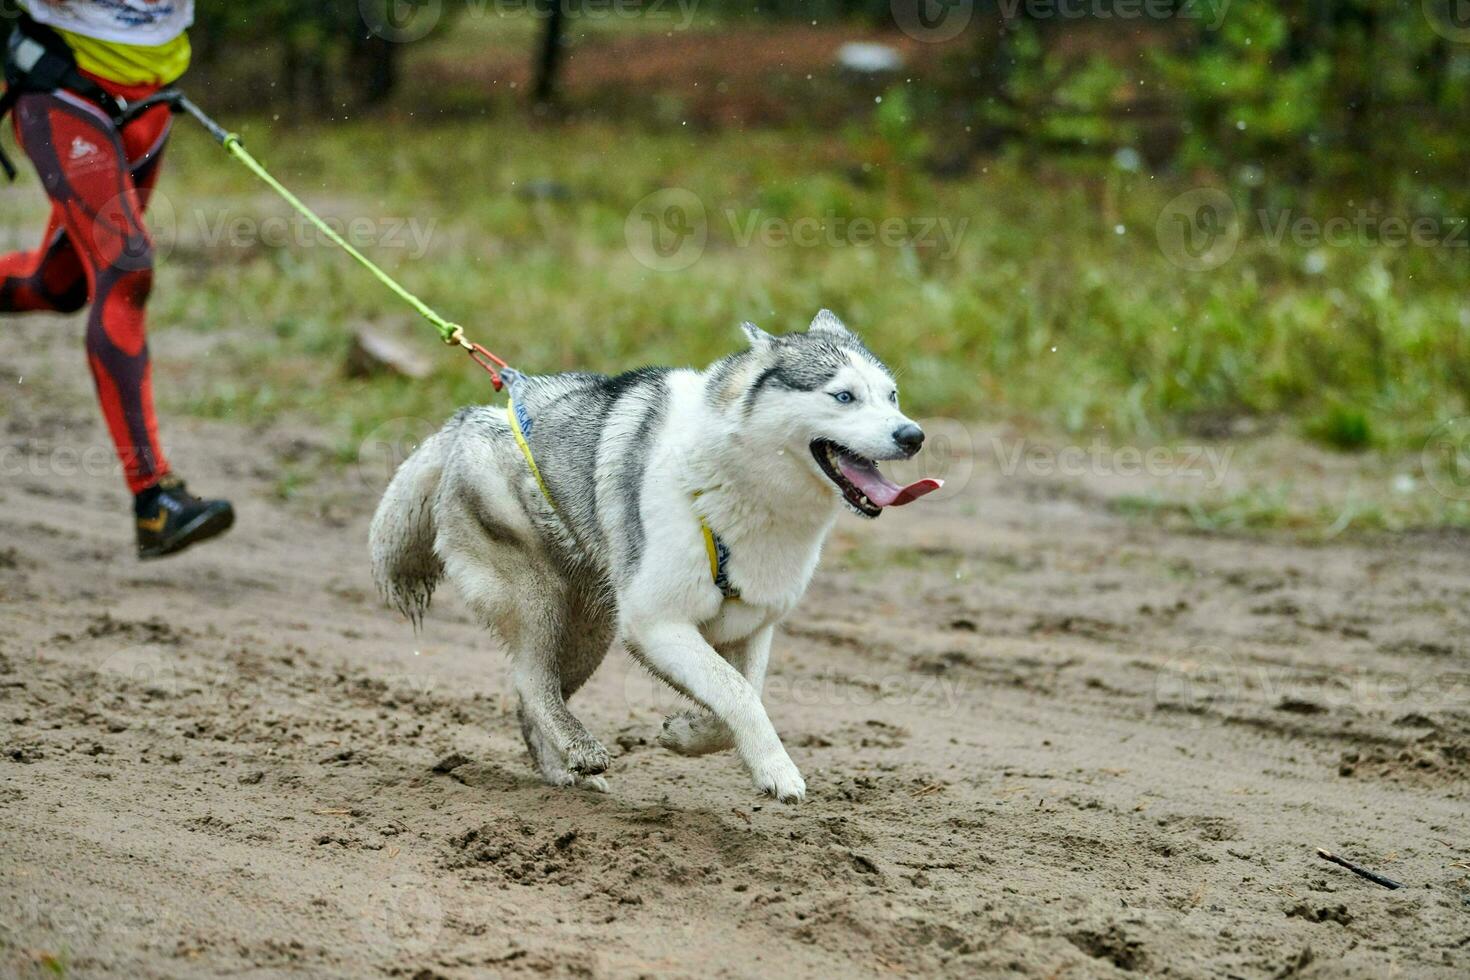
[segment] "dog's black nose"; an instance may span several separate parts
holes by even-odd
[[[919,451],[924,441],[925,436],[921,428],[912,422],[908,422],[896,429],[893,434],[894,443],[902,450],[911,456]]]

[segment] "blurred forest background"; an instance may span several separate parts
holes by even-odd
[[[1465,138],[1470,93],[1470,14],[1448,0],[1294,0],[1272,4],[1203,0],[535,0],[325,0],[308,5],[281,0],[202,4],[196,44],[200,66],[231,79],[251,106],[263,96],[301,116],[330,116],[398,100],[423,110],[511,108],[507,103],[564,99],[575,113],[707,126],[738,124],[828,125],[863,115],[871,99],[835,70],[834,45],[859,33],[899,46],[903,61],[869,75],[893,74],[922,116],[917,127],[934,141],[930,171],[948,177],[978,156],[1024,145],[1033,152],[1098,156],[1132,146],[1151,167],[1258,167],[1261,180],[1387,180],[1397,189],[1463,173],[1470,147]],[[426,60],[440,37],[458,37]]]
[[[485,0],[235,0],[200,4],[187,91],[236,129],[277,174],[329,217],[379,222],[364,248],[472,334],[528,370],[618,370],[644,363],[703,363],[732,349],[743,318],[773,330],[799,329],[820,305],[836,309],[903,373],[905,398],[920,413],[1043,426],[1081,441],[1228,439],[1283,433],[1330,451],[1416,462],[1383,464],[1399,495],[1424,487],[1418,454],[1470,406],[1470,12],[1461,0],[999,0],[647,0],[570,0],[526,4]],[[194,130],[180,124],[163,183],[172,214],[152,218],[168,253],[153,302],[160,329],[210,335],[214,357],[157,386],[177,409],[248,420],[284,410],[314,417],[350,448],[386,416],[444,417],[455,405],[490,397],[482,378],[435,346],[433,336],[330,248],[219,233],[221,217],[247,223],[287,212]],[[346,339],[362,324],[398,334],[432,365],[427,379],[335,374]],[[1470,520],[1470,445],[1424,460],[1467,487],[1464,495],[1408,494],[1380,524]],[[695,235],[689,262],[639,256],[635,227],[651,194],[657,234]],[[1268,494],[1225,522],[1270,524],[1281,516]],[[395,219],[424,231],[420,248],[385,233]],[[897,221],[906,233],[874,243],[862,224]],[[7,200],[14,228],[43,201]],[[821,228],[810,242],[789,233],[805,220]]]

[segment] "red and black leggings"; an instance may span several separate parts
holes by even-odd
[[[130,489],[137,494],[169,471],[157,436],[145,326],[145,308],[153,276],[153,243],[141,218],[157,179],[160,157],[169,133],[170,109],[160,104],[119,131],[100,107],[68,91],[21,94],[14,109],[17,140],[33,163],[53,206],[42,244],[37,250],[0,256],[0,312],[74,312],[90,301],[85,347],[101,406]],[[119,86],[97,79],[111,93],[131,101],[156,91],[153,87]]]

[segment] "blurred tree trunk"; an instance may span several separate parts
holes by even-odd
[[[536,103],[545,105],[555,101],[563,42],[564,18],[564,0],[547,0],[547,10],[535,74],[533,97]]]
[[[347,55],[348,74],[359,104],[371,106],[382,103],[390,97],[397,83],[397,58],[399,45],[384,39],[371,31],[365,31],[360,26],[354,31]]]
[[[976,9],[977,18],[989,14],[994,28],[970,26],[972,55],[971,84],[976,106],[993,105],[999,112],[980,112],[972,124],[971,150],[976,153],[992,153],[1006,140],[1025,134],[1013,121],[999,122],[996,117],[1013,116],[1026,110],[1015,97],[1012,80],[1018,66],[1018,56],[1014,43],[1017,32],[1029,29],[1037,30],[1044,46],[1051,33],[1046,23],[1033,17],[1029,5],[1022,3],[1011,6],[987,2]]]
[[[329,67],[326,53],[319,44],[309,39],[287,39],[282,54],[282,74],[283,89],[289,103],[307,115],[321,115],[330,111],[332,104]]]
[[[1378,60],[1379,26],[1377,10],[1365,3],[1361,8],[1346,5],[1337,10],[1341,26],[1336,31],[1340,45],[1346,31],[1356,28],[1360,35],[1358,39],[1360,58],[1353,59],[1355,71],[1346,90],[1347,108],[1346,141],[1353,150],[1366,156],[1371,154],[1373,119],[1378,83]]]

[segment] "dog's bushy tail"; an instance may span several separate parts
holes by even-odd
[[[428,438],[398,468],[376,510],[369,533],[374,579],[383,597],[418,626],[429,605],[435,588],[444,574],[444,567],[434,548],[436,534],[434,504],[443,470],[450,432],[442,431]]]

